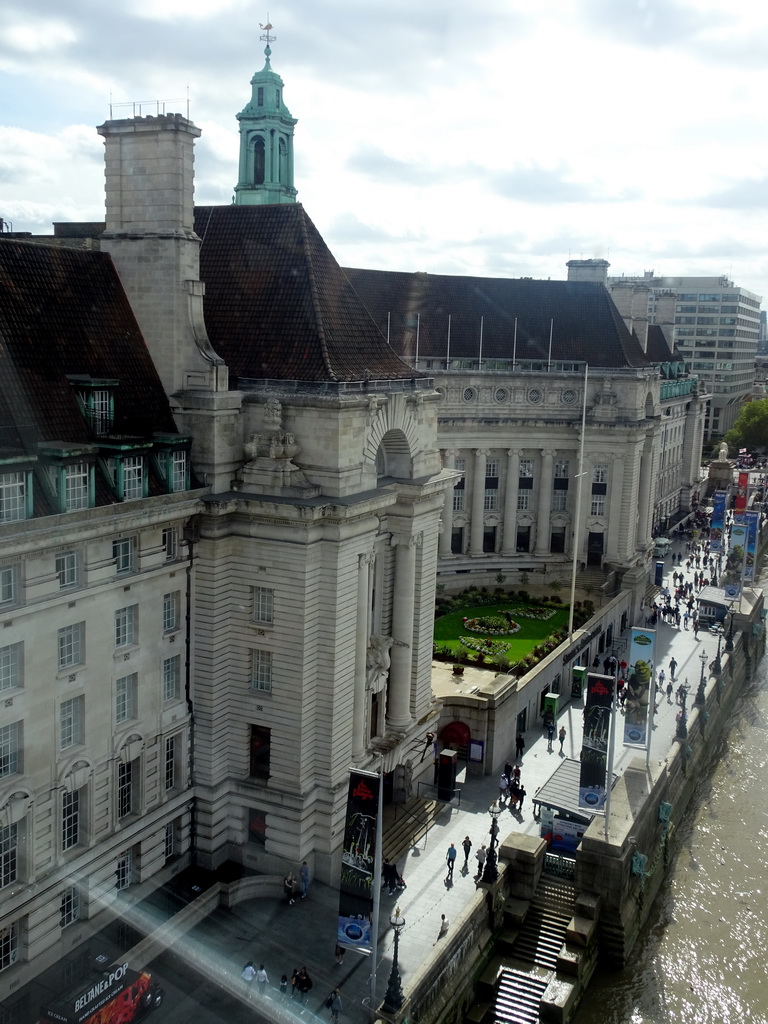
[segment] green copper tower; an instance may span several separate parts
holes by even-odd
[[[270,68],[271,49],[269,43],[276,38],[270,35],[271,23],[259,26],[265,31],[260,40],[266,41],[264,68],[251,78],[252,93],[251,100],[237,116],[240,126],[239,180],[235,188],[234,203],[238,205],[263,205],[295,202],[297,191],[294,186],[293,136],[296,119],[292,118],[283,100],[283,79]]]

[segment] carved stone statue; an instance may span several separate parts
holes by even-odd
[[[726,462],[728,459],[728,445],[724,441],[719,445],[718,460],[720,462]]]
[[[390,652],[395,638],[375,634],[370,636],[366,659],[366,681],[368,689],[374,689],[388,674],[391,662]]]

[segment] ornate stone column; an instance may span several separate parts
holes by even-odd
[[[416,546],[421,543],[421,536],[392,535],[392,543],[395,548],[395,571],[392,620],[392,632],[394,643],[391,649],[391,659],[387,711],[387,726],[394,730],[403,730],[411,724],[410,702],[411,692],[411,671],[413,651],[416,563]]]
[[[484,500],[487,459],[489,451],[485,449],[476,449],[475,454],[475,464],[472,483],[471,506],[470,539],[469,554],[474,557],[483,556],[484,516]]]
[[[361,758],[367,746],[365,733],[367,655],[370,614],[370,567],[375,559],[372,552],[358,555],[358,569],[356,607],[355,662],[355,674],[353,716],[353,734],[352,755],[355,760]]]
[[[592,493],[593,456],[585,452],[583,463],[583,473],[579,532],[580,536],[574,539],[574,544],[577,554],[577,561],[586,563],[588,530],[587,523],[590,516]]]
[[[550,521],[553,481],[553,461],[557,452],[553,450],[541,450],[541,465],[538,496],[536,539],[534,554],[539,556],[549,554],[550,546]]]
[[[507,467],[505,483],[503,514],[502,555],[512,555],[516,554],[517,536],[517,506],[520,464],[521,450],[510,448],[507,452]]]
[[[608,512],[608,531],[605,552],[606,558],[614,562],[620,559],[619,551],[620,533],[622,521],[622,508],[624,493],[624,459],[618,456],[613,458],[610,473],[610,496]]]
[[[445,497],[442,516],[442,531],[439,536],[438,547],[438,553],[441,558],[451,556],[454,487],[447,487],[445,493]],[[455,460],[458,455],[458,450],[443,450],[443,463],[445,469],[455,469]]]

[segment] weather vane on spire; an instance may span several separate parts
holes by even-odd
[[[260,37],[260,40],[266,42],[268,46],[273,41],[275,41],[276,37],[270,34],[273,27],[269,20],[269,12],[267,15],[267,24],[260,24],[263,33]]]

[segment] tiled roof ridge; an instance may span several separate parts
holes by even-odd
[[[316,320],[316,326],[322,359],[326,371],[334,382],[339,378],[332,366],[325,331],[325,327],[320,300],[312,251],[307,224],[308,216],[301,204],[296,204],[299,214],[299,227],[307,268],[311,299]]]

